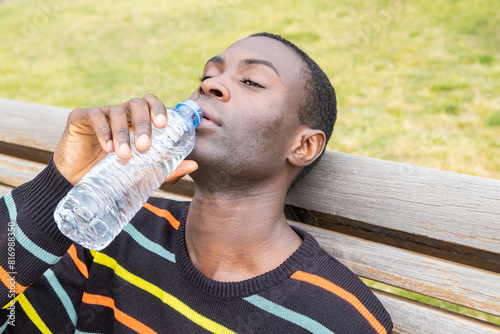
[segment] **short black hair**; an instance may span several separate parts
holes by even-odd
[[[299,107],[298,112],[299,122],[313,129],[318,129],[324,132],[326,137],[326,141],[328,142],[333,131],[337,116],[337,106],[335,90],[328,77],[315,61],[314,61],[302,50],[294,44],[281,36],[266,32],[249,35],[249,37],[267,37],[279,41],[290,48],[295,51],[306,65],[302,72],[304,75],[304,100]],[[292,186],[306,175],[320,159],[324,152],[324,150],[320,157],[301,171],[293,183]]]

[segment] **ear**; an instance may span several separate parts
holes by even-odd
[[[315,129],[312,129],[304,125],[301,125],[298,130],[295,137],[292,148],[288,156],[288,161],[291,165],[299,167],[304,167],[311,164],[313,162],[320,156],[324,149],[326,144],[326,137],[323,131]]]

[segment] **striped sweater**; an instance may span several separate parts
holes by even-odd
[[[2,282],[0,289],[2,308],[0,312],[0,333],[279,333],[392,333],[392,324],[389,315],[371,291],[349,270],[321,249],[314,237],[298,229],[294,230],[304,240],[298,250],[276,269],[254,278],[239,282],[218,282],[205,277],[191,262],[185,245],[184,227],[190,202],[176,202],[152,197],[109,246],[100,252],[85,249],[73,243],[60,233],[52,217],[55,206],[71,187],[52,163],[33,180],[15,189],[0,199],[0,274]]]

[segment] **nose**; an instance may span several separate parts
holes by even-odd
[[[218,98],[222,101],[228,101],[230,98],[230,92],[226,85],[221,82],[220,76],[216,77],[207,78],[200,84],[199,91],[199,95],[206,95]]]

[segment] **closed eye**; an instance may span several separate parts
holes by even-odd
[[[211,78],[212,77],[204,74],[203,75],[199,77],[200,82],[202,82],[206,80],[207,79]]]
[[[241,80],[241,82],[249,86],[257,87],[260,88],[264,88],[263,86],[247,78],[245,78]]]

